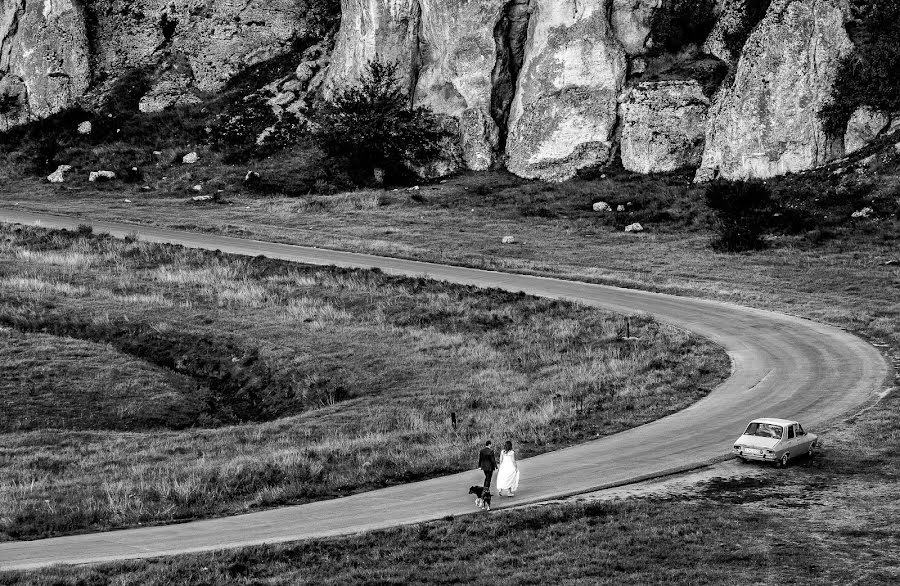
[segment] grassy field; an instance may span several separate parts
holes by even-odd
[[[544,186],[497,174],[463,176],[415,190],[357,192],[287,198],[230,193],[218,203],[196,207],[179,194],[148,194],[128,205],[119,201],[123,194],[33,186],[42,196],[22,203],[28,207],[130,221],[580,279],[724,300],[808,317],[853,331],[880,347],[896,365],[900,365],[900,276],[897,217],[885,212],[874,218],[853,219],[843,206],[860,206],[860,200],[841,203],[837,179],[815,187],[836,204],[819,211],[821,223],[809,230],[768,236],[766,250],[744,254],[723,254],[710,251],[709,213],[702,204],[702,193],[677,174],[640,180],[625,176],[583,178],[560,186]],[[813,583],[893,584],[900,580],[900,517],[898,493],[900,403],[896,392],[867,411],[823,433],[824,454],[811,466],[773,474],[765,480],[731,481],[708,485],[693,499],[631,501],[619,504],[558,506],[481,518],[468,518],[340,540],[109,566],[71,573],[56,571],[8,576],[10,583],[126,579],[143,583],[235,583],[422,582],[538,583],[548,579],[568,583]],[[900,197],[895,175],[865,176],[880,198]],[[590,211],[591,202],[631,203],[632,211],[604,216]],[[646,225],[645,234],[624,234],[621,225],[636,218]],[[501,245],[503,235],[516,235],[519,245]]]
[[[625,317],[573,304],[360,271],[309,267],[264,259],[250,259],[93,235],[4,226],[0,228],[0,360],[13,376],[0,382],[0,400],[9,405],[0,419],[0,537],[13,539],[203,517],[331,497],[472,468],[476,447],[487,438],[514,440],[523,457],[615,432],[684,408],[709,392],[728,372],[728,359],[719,347],[640,315],[629,318],[633,340],[624,340]]]
[[[472,516],[330,540],[79,568],[66,568],[0,575],[0,585],[147,584],[428,584],[441,583],[508,584],[816,584],[896,584],[900,576],[900,541],[897,472],[900,467],[900,397],[893,395],[866,417],[828,435],[828,450],[811,464],[746,479],[713,479],[688,496],[665,496],[604,503],[587,501]]]

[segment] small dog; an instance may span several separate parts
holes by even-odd
[[[475,506],[486,511],[490,511],[491,499],[491,493],[489,489],[482,486],[471,486],[468,493],[475,495]]]

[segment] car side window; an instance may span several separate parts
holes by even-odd
[[[803,436],[806,434],[801,425],[799,424],[797,424],[797,432],[798,436]]]
[[[795,429],[793,425],[788,427],[788,433],[787,438],[792,440],[795,436]]]

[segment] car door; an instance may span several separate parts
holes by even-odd
[[[790,457],[795,457],[798,455],[797,446],[797,439],[795,425],[788,425],[784,432],[783,447],[782,452],[786,452],[789,453]]]
[[[802,428],[801,424],[795,424],[796,430],[797,444],[797,455],[804,454],[809,452],[811,442],[810,437]]]

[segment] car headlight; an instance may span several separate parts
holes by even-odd
[[[740,445],[734,445],[733,448],[734,450],[739,451],[740,451],[741,447]]]
[[[767,455],[772,455],[772,456],[776,453],[772,450],[769,449],[765,450],[765,452]]]

